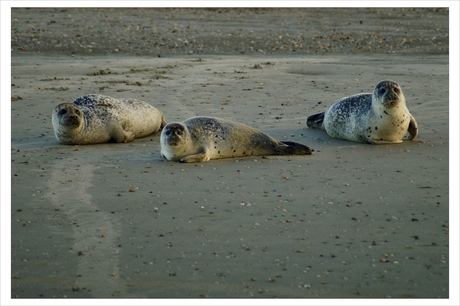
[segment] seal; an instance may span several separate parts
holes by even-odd
[[[116,99],[111,97],[94,94],[79,97],[71,103],[61,103],[54,108],[52,115],[52,123],[57,140],[61,143],[74,145],[106,143],[111,141],[118,142],[128,142],[136,138],[144,137],[162,129],[166,124],[163,113],[154,107],[145,102],[135,99],[126,98],[124,99]]]
[[[313,115],[308,117],[306,123],[307,127],[312,128],[322,129],[326,131],[328,135],[334,138],[344,139],[357,142],[364,142],[376,144],[401,143],[407,132],[409,132],[409,139],[414,140],[418,133],[418,129],[416,121],[407,108],[405,98],[400,86],[394,81],[386,80],[378,83],[375,87],[373,93],[360,94],[340,99],[334,102],[327,108],[325,112]]]
[[[312,154],[312,150],[308,146],[293,142],[283,142],[276,140],[264,133],[247,125],[223,119],[208,117],[194,117],[181,122],[176,122],[167,124],[162,131],[160,139],[161,143],[161,155],[168,160],[191,163],[208,161],[212,159],[217,159],[250,156],[281,155],[308,155]]]

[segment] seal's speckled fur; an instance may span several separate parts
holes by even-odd
[[[200,162],[224,158],[250,156],[277,155],[308,155],[312,152],[309,147],[293,142],[282,142],[278,141],[258,130],[243,124],[217,118],[203,117],[193,117],[181,123],[169,123],[163,130],[161,134],[161,153],[164,158],[174,161],[189,162]]]
[[[416,121],[407,108],[404,96],[400,87],[396,82],[390,81],[382,81],[375,86],[373,94],[360,94],[338,100],[332,103],[325,112],[313,115],[307,118],[306,126],[313,128],[324,129],[328,135],[334,138],[339,138],[357,142],[366,142],[374,144],[395,143],[401,143],[404,136],[409,132],[411,141],[417,136],[418,131]]]
[[[110,141],[121,142],[127,142],[131,141],[135,138],[144,137],[162,129],[166,124],[163,113],[154,107],[142,101],[135,99],[115,99],[107,96],[99,95],[88,95],[77,98],[73,103],[61,103],[54,108],[52,116],[52,122],[56,137],[58,141],[64,144],[88,144],[105,143]]]

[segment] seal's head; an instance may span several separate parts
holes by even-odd
[[[396,82],[387,80],[386,81],[382,81],[375,86],[373,94],[373,100],[379,102],[385,108],[389,109],[397,107],[401,104],[405,106],[405,98],[400,87]]]
[[[54,108],[52,118],[54,128],[64,127],[67,129],[77,128],[81,126],[84,120],[83,113],[80,108],[76,105],[72,103],[61,103]]]
[[[64,144],[78,144],[78,137],[84,128],[85,124],[85,119],[84,114],[80,108],[76,105],[72,103],[61,103],[54,108],[52,116],[52,124],[54,129],[55,135],[58,141]]]
[[[170,146],[175,147],[183,145],[187,142],[188,135],[188,131],[186,127],[186,126],[181,123],[170,123],[165,126],[162,131],[161,136],[161,140],[163,144]]]
[[[189,152],[194,152],[197,143],[193,142],[190,135],[191,135],[188,129],[183,123],[168,123],[163,129],[160,137],[161,149],[161,153],[163,157],[169,160],[181,160],[185,156],[193,154]]]

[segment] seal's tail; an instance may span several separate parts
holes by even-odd
[[[308,117],[306,123],[307,127],[312,128],[321,129],[323,128],[323,124],[325,112],[317,114],[313,115],[312,115]]]
[[[280,146],[281,152],[279,152],[285,155],[311,155],[313,150],[309,147],[295,142],[291,142],[287,141],[289,142],[282,142],[282,143],[287,146]]]

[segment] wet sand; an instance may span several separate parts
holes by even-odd
[[[446,10],[370,10],[352,11],[363,22],[347,26],[342,42],[326,38],[335,29],[344,28],[336,21],[346,13],[335,9],[337,18],[324,19],[325,10],[304,10],[309,18],[289,18],[292,11],[236,11],[182,10],[138,12],[134,17],[140,30],[149,24],[157,34],[145,34],[148,44],[129,36],[129,28],[115,25],[113,18],[129,24],[132,11],[116,10],[23,10],[13,11],[13,28],[11,126],[11,148],[12,298],[416,298],[449,298],[449,67]],[[280,140],[298,141],[316,150],[312,156],[258,157],[220,160],[192,165],[164,161],[160,155],[159,133],[129,143],[76,146],[61,145],[55,140],[50,114],[55,105],[92,93],[141,99],[164,111],[167,122],[180,121],[196,115],[215,116],[251,125]],[[325,132],[305,128],[306,116],[322,111],[337,98],[371,90],[382,79],[392,79],[402,86],[409,108],[419,125],[419,136],[413,141],[405,140],[402,144],[377,146],[332,139]],[[286,41],[287,34],[259,36],[277,21],[283,21],[290,37],[295,36],[298,50],[293,51],[294,42],[287,40],[285,50],[276,41]],[[382,48],[362,48],[369,33],[378,33]],[[406,25],[401,16],[427,16],[429,22]],[[97,48],[116,37],[131,48]],[[51,47],[54,33],[68,33],[61,41],[64,50]],[[170,16],[168,27],[147,17],[149,13]],[[83,48],[75,48],[70,41],[89,37]],[[316,36],[318,41],[302,38],[299,28],[309,28],[302,34]],[[229,33],[239,33],[239,40],[224,42]],[[176,39],[192,41],[191,34],[196,42],[181,46]],[[411,44],[397,41],[421,36]],[[149,48],[166,37],[151,54]],[[439,31],[432,44],[425,36],[433,39],[432,31]],[[256,44],[267,36],[266,47]],[[324,40],[334,41],[326,49]],[[83,24],[90,30],[79,32]]]

